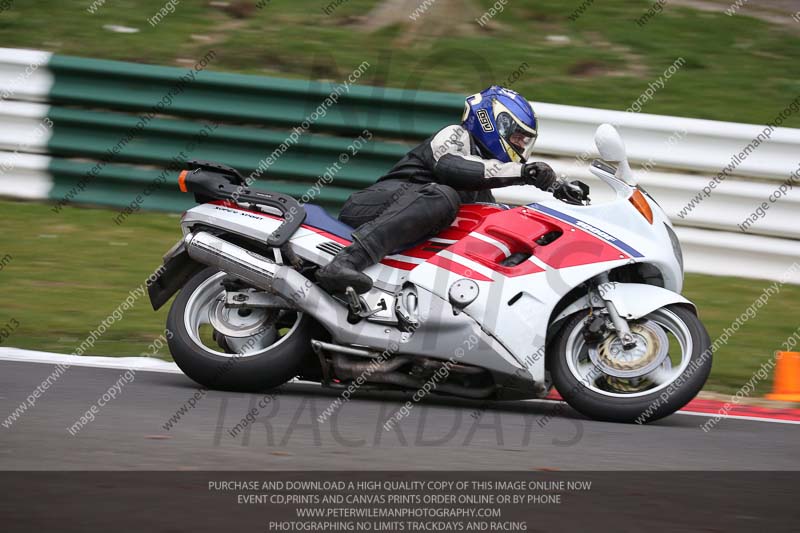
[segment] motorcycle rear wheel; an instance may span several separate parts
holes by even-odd
[[[173,333],[168,342],[171,354],[176,363],[187,376],[207,388],[247,392],[274,388],[294,378],[313,357],[310,340],[320,333],[321,326],[310,317],[298,311],[289,309],[272,312],[251,311],[242,313],[230,312],[227,319],[232,330],[252,331],[252,335],[244,337],[225,337],[211,325],[210,312],[229,312],[221,307],[220,298],[224,298],[225,290],[222,284],[227,275],[213,268],[207,268],[192,277],[181,290],[173,302],[167,318],[167,329]]]
[[[548,364],[552,380],[559,393],[574,409],[594,419],[607,421],[643,424],[668,416],[684,406],[703,388],[711,369],[712,361],[709,336],[696,314],[690,308],[680,305],[670,305],[659,309],[631,324],[638,346],[630,351],[622,350],[614,332],[603,341],[595,344],[587,342],[582,333],[586,313],[578,313],[568,320],[548,356]]]

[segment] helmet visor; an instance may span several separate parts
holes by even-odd
[[[498,132],[507,145],[512,148],[523,162],[529,158],[532,152],[537,136],[537,131],[524,124],[520,123],[509,113],[505,112],[500,112],[497,117]]]

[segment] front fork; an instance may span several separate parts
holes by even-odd
[[[602,301],[615,328],[621,340],[623,349],[628,350],[636,346],[636,342],[632,334],[627,321],[621,317],[613,302],[604,298],[604,294],[613,283],[609,280],[608,273],[604,273],[596,276],[597,285],[589,288],[590,302],[595,300]]]

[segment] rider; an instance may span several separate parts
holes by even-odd
[[[557,184],[556,175],[550,166],[542,162],[528,162],[537,136],[537,118],[529,102],[517,92],[498,86],[491,87],[466,99],[461,125],[447,126],[411,150],[385,175],[374,184],[351,195],[340,212],[339,220],[358,229],[352,233],[353,243],[337,254],[331,262],[317,272],[317,280],[324,289],[331,293],[343,293],[349,285],[358,293],[368,292],[372,286],[372,279],[361,271],[379,262],[384,256],[435,235],[454,221],[461,203],[496,202],[489,189],[514,185],[528,184],[550,192]]]

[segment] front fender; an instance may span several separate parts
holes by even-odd
[[[601,286],[601,296],[603,300],[611,301],[621,316],[626,319],[638,319],[664,306],[674,304],[685,304],[691,306],[696,313],[696,306],[690,301],[679,294],[654,285],[634,283],[609,282]],[[591,307],[604,307],[603,302],[597,300],[597,296],[590,306],[588,295],[577,300],[564,309],[553,322],[553,324],[581,310]]]

